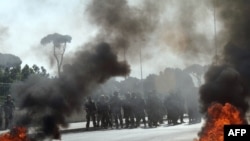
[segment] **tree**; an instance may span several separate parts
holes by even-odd
[[[56,33],[52,34],[50,34],[41,39],[41,44],[44,45],[48,44],[52,42],[53,44],[53,54],[55,58],[57,63],[58,74],[60,77],[61,67],[63,62],[63,58],[66,48],[66,43],[70,43],[72,39],[72,37],[68,35],[63,35]]]
[[[46,69],[42,66],[41,69],[41,75],[45,77],[49,77],[49,74],[48,74]]]
[[[28,67],[30,66],[26,64],[23,68],[21,72],[21,79],[22,81],[28,78],[28,76],[34,73],[35,72],[31,69],[33,68]]]
[[[40,74],[40,68],[36,65],[34,64],[32,67],[33,70],[35,74]]]
[[[32,74],[41,75],[45,77],[49,77],[49,75],[44,67],[39,68],[37,65],[33,65],[32,67],[28,67],[30,66],[26,64],[22,69],[21,66],[22,65],[18,65],[9,67],[0,67],[0,105],[1,103],[5,97],[5,96],[9,94],[9,91],[12,83],[13,83],[16,81],[22,81],[26,79]]]
[[[21,66],[19,65],[20,66],[12,67],[10,70],[10,76],[11,82],[13,82],[17,80],[21,80]]]
[[[5,68],[4,70],[3,79],[3,83],[11,83],[10,72],[10,68]]]
[[[14,67],[10,67],[0,68],[0,101],[1,103],[3,99],[8,93],[9,95],[10,86],[14,81],[19,80],[20,80],[20,77],[21,67],[22,66],[18,65]]]

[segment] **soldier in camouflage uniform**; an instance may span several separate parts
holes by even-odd
[[[125,99],[123,101],[123,106],[122,106],[124,111],[124,115],[125,121],[126,126],[124,127],[128,128],[130,127],[133,128],[134,126],[134,117],[133,113],[132,109],[133,111],[132,106],[131,95],[129,92],[125,94]]]
[[[135,102],[134,112],[136,120],[136,127],[139,127],[140,125],[141,120],[143,121],[144,125],[145,128],[146,126],[145,113],[146,105],[145,101],[141,96],[140,94],[137,94],[134,102]]]
[[[87,131],[89,128],[90,121],[92,118],[93,124],[93,126],[96,127],[96,119],[95,115],[97,111],[95,103],[92,101],[91,97],[88,97],[88,100],[85,104],[86,118],[87,121],[86,126]]]
[[[112,129],[112,122],[110,120],[109,111],[110,113],[109,107],[110,109],[109,104],[107,100],[103,94],[102,96],[101,94],[100,99],[97,104],[98,113],[99,119],[97,119],[102,121],[101,122],[101,126],[102,128],[106,128],[111,127]],[[99,121],[98,121],[98,125],[99,125]]]
[[[113,97],[111,97],[110,102],[112,117],[114,118],[115,122],[116,128],[119,128],[118,120],[119,118],[120,125],[122,129],[123,127],[122,112],[122,101],[119,97],[118,94],[119,94],[116,90],[113,95]]]
[[[158,122],[160,118],[160,112],[161,108],[160,105],[160,101],[156,95],[157,94],[153,91],[152,91],[148,93],[147,104],[146,108],[147,106],[148,121],[148,126],[151,127],[156,127],[158,126]]]

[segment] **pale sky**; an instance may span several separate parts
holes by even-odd
[[[39,66],[43,66],[53,74],[56,70],[56,66],[50,66],[49,60],[43,53],[50,53],[47,51],[51,46],[40,46],[40,39],[49,34],[56,33],[72,35],[72,42],[68,44],[67,49],[65,54],[68,55],[77,50],[77,48],[87,42],[98,33],[98,28],[90,24],[86,15],[86,7],[90,0],[23,0],[0,0],[0,28],[7,28],[6,32],[0,34],[0,52],[3,53],[10,53],[20,57],[23,62],[22,65],[27,64],[31,65],[36,64]],[[150,73],[158,73],[167,67],[175,67],[184,68],[186,64],[184,60],[170,49],[163,49],[165,45],[159,43],[158,45],[163,47],[150,50],[152,57],[146,61],[143,61],[143,75],[144,77]],[[208,12],[211,15],[197,25],[197,30],[199,30],[203,33],[209,36],[213,36],[213,26],[212,15]],[[137,60],[127,60],[131,65],[132,71],[130,76],[140,77],[139,56]],[[169,8],[165,18],[174,18],[175,10],[170,8]],[[156,38],[152,38],[152,42],[158,42],[157,35]],[[210,60],[201,62],[203,64],[212,62]],[[132,3],[136,6],[137,1]],[[37,51],[41,48],[44,51]]]

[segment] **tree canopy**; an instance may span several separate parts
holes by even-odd
[[[37,65],[33,65],[31,68],[30,66],[26,64],[22,69],[20,65],[13,67],[4,67],[6,68],[0,67],[0,102],[1,100],[1,96],[2,98],[8,94],[12,83],[18,81],[23,81],[29,77],[30,75],[35,74],[40,75],[45,77],[49,77],[49,74],[48,74],[46,69],[43,66],[39,67]]]

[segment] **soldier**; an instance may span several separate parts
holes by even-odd
[[[179,123],[177,122],[179,117],[180,117],[181,113],[179,109],[179,104],[180,104],[176,95],[176,93],[170,93],[170,95],[166,97],[165,101],[164,102],[165,107],[166,105],[167,112],[168,124],[172,124],[175,125]]]
[[[108,115],[107,116],[109,117],[106,117],[110,119],[108,120],[106,121],[110,121],[110,123],[107,123],[112,127],[113,126],[113,122],[111,109],[110,100],[109,96],[105,96],[105,100],[107,105],[108,105]]]
[[[13,100],[12,100],[10,95],[9,94],[6,98],[6,100],[3,105],[4,115],[5,123],[5,127],[4,127],[5,129],[9,128],[13,118],[13,113],[15,108]]]
[[[119,118],[119,122],[122,129],[123,127],[123,123],[122,116],[121,111],[122,113],[122,102],[118,95],[118,93],[116,90],[113,94],[113,96],[110,101],[112,115],[115,121],[116,128],[119,128],[118,120]]]
[[[109,113],[109,106],[104,95],[101,95],[100,99],[97,106],[99,114],[99,118],[101,121],[101,127],[104,128],[108,128],[109,125],[112,129],[112,124],[110,120]]]
[[[177,91],[176,96],[176,100],[177,100],[179,104],[178,105],[179,115],[180,121],[181,123],[185,123],[184,120],[185,106],[185,102],[184,98],[179,91],[178,93]]]
[[[140,125],[141,120],[143,121],[144,125],[144,127],[146,127],[145,112],[146,105],[145,101],[141,96],[139,93],[136,97],[135,101],[135,105],[134,109],[135,109],[134,113],[136,118],[136,127],[139,127]]]
[[[101,109],[103,109],[99,106],[101,106],[100,101],[101,98],[99,97],[96,103],[97,113],[97,123],[96,123],[98,128],[99,126],[100,128],[100,124],[102,117],[102,113]]]
[[[160,111],[161,107],[160,106],[160,102],[156,95],[155,94],[157,93],[151,92],[150,92],[148,96],[147,105],[148,121],[148,123],[149,127],[153,127],[153,126],[157,127],[158,126],[158,122],[160,118]]]
[[[136,127],[136,120],[135,117],[136,119],[135,115],[136,111],[136,106],[138,106],[137,103],[137,97],[136,93],[132,92],[131,95],[131,101],[130,99],[131,105],[131,125],[132,127]]]
[[[95,115],[97,110],[96,107],[95,103],[92,101],[91,97],[86,98],[88,99],[86,103],[85,104],[86,117],[87,121],[86,126],[86,130],[87,130],[89,129],[90,119],[92,119],[93,125],[95,128],[96,126],[96,119]]]
[[[172,119],[170,110],[171,106],[170,102],[171,98],[171,94],[168,96],[166,96],[163,103],[166,111],[167,117],[167,121],[169,125],[172,124]]]
[[[187,110],[189,122],[189,124],[192,124],[201,122],[201,114],[199,112],[199,105],[197,96],[196,94],[198,93],[191,93],[189,97],[187,99]]]
[[[127,128],[131,125],[132,128],[134,124],[134,118],[132,113],[131,100],[131,95],[129,92],[125,94],[125,98],[123,102],[124,117],[125,119],[126,128]]]

